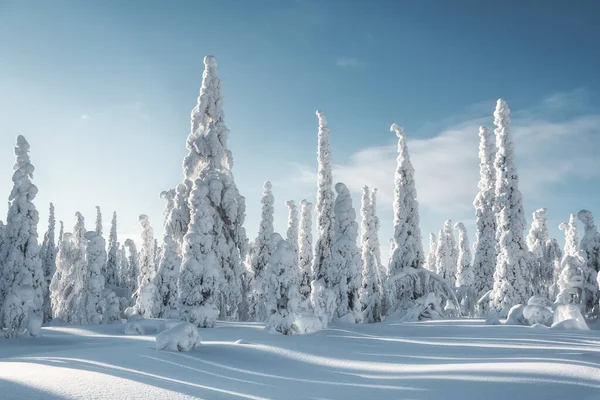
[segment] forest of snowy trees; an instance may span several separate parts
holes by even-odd
[[[214,327],[217,320],[263,321],[269,331],[298,335],[327,327],[331,322],[376,323],[392,317],[404,321],[437,317],[486,318],[492,324],[500,318],[527,325],[561,323],[555,316],[580,322],[598,317],[600,305],[600,236],[591,211],[581,210],[560,225],[566,237],[563,250],[549,234],[545,207],[534,211],[530,228],[526,224],[508,105],[500,98],[493,113],[495,129],[479,128],[479,190],[474,196],[476,230],[470,234],[462,222],[445,221],[437,235],[429,234],[429,254],[425,254],[419,220],[415,173],[410,156],[406,132],[397,123],[390,126],[397,139],[397,165],[394,173],[393,232],[382,232],[390,238],[390,255],[384,263],[380,249],[377,189],[364,182],[360,204],[355,203],[345,183],[334,183],[330,142],[333,138],[323,111],[317,111],[317,199],[277,201],[270,181],[264,184],[257,238],[248,240],[245,227],[246,202],[236,186],[221,91],[215,58],[207,55],[198,102],[191,112],[191,129],[187,139],[182,181],[159,195],[165,202],[164,221],[151,221],[146,214],[140,215],[140,249],[131,238],[118,237],[118,214],[113,211],[108,238],[102,230],[102,210],[97,206],[94,227],[89,231],[83,214],[75,212],[74,226],[69,233],[61,220],[57,237],[54,203],[49,205],[48,230],[40,237],[38,213],[34,201],[37,193],[29,144],[23,136],[16,137],[13,183],[6,223],[0,223],[0,337],[39,336],[41,325],[54,319],[75,324],[115,323],[130,318],[163,318],[184,320],[202,328]],[[289,214],[286,233],[274,231],[274,204],[286,205]],[[164,237],[155,238],[152,223],[163,223]],[[583,227],[584,237],[578,238],[578,225]],[[313,211],[316,230],[313,238]]]

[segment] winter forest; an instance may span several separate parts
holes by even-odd
[[[370,324],[391,318],[403,322],[449,318],[484,318],[488,324],[540,325],[573,329],[588,329],[586,321],[598,319],[600,294],[600,235],[591,212],[584,209],[570,215],[560,227],[566,236],[564,249],[549,235],[545,207],[536,210],[528,227],[521,196],[509,106],[500,98],[493,113],[495,128],[479,127],[479,191],[473,195],[477,231],[469,233],[462,222],[445,221],[438,234],[429,233],[429,252],[425,255],[415,183],[418,176],[411,163],[408,137],[402,126],[394,123],[389,130],[397,137],[397,165],[394,175],[393,232],[379,232],[379,222],[377,206],[377,189],[365,182],[360,200],[352,197],[345,183],[333,181],[330,140],[336,140],[323,111],[317,111],[317,199],[276,201],[287,206],[289,213],[287,232],[274,233],[275,194],[269,181],[264,182],[258,237],[248,240],[245,228],[246,200],[236,187],[221,90],[215,58],[207,55],[198,102],[192,110],[182,181],[159,195],[164,201],[164,237],[156,238],[148,216],[140,214],[141,248],[131,239],[118,236],[118,215],[112,212],[110,232],[102,232],[102,210],[98,206],[93,228],[78,211],[72,230],[54,220],[54,204],[49,205],[49,220],[45,234],[38,220],[34,166],[28,141],[22,136],[16,137],[13,183],[6,223],[0,224],[0,300],[2,337],[39,336],[42,325],[58,320],[68,324],[107,324],[156,318],[185,321],[197,328],[213,328],[218,320],[263,322],[268,331],[291,335],[317,332],[336,322]],[[380,252],[380,236],[390,237],[390,257]],[[578,224],[583,226],[585,235],[578,238]]]

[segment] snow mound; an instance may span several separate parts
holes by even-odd
[[[398,320],[401,322],[414,322],[422,320],[435,319],[440,319],[445,316],[440,308],[441,299],[434,293],[430,293],[417,299],[412,307],[408,308],[404,316]],[[448,308],[448,304],[446,308],[456,310],[456,307]]]
[[[300,334],[309,334],[314,333],[323,329],[323,324],[320,318],[312,314],[307,313],[297,314],[294,324],[297,327]]]
[[[243,339],[240,339],[236,341],[233,343],[240,345],[246,345],[251,344],[251,343]]]
[[[526,306],[522,305],[523,304],[519,304],[512,307],[509,311],[507,319],[505,323],[507,325],[529,325],[529,324],[523,313]]]
[[[565,305],[558,305],[555,311],[554,316],[554,322],[551,327],[552,329],[579,330],[590,330],[581,312],[577,306],[570,304]]]
[[[356,320],[353,314],[352,313],[348,313],[343,316],[336,319],[337,324],[338,323],[347,324],[356,324]]]
[[[501,323],[499,318],[497,315],[493,314],[488,317],[485,322],[486,325],[500,325]]]
[[[191,350],[197,347],[201,344],[201,338],[197,327],[189,322],[181,322],[175,326],[159,334],[156,338],[156,346],[157,350],[173,351],[173,352],[177,351],[182,352]]]
[[[529,325],[537,324],[541,324],[549,326],[552,324],[553,316],[553,311],[545,306],[532,305],[528,305],[523,308],[523,316],[527,321]]]
[[[126,325],[124,331],[125,335],[152,335],[160,333],[173,327],[181,323],[181,321],[175,320],[151,319],[144,319],[140,317],[136,316],[136,318],[130,318],[128,323]]]
[[[527,304],[528,306],[549,307],[551,306],[551,303],[546,297],[542,296],[534,296],[529,299]]]
[[[549,327],[541,323],[536,323],[532,325],[531,324],[531,328],[538,328],[545,329],[549,329]]]

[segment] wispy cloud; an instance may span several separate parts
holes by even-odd
[[[362,68],[366,66],[365,62],[357,58],[353,57],[341,57],[337,59],[336,63],[338,67],[347,68]]]
[[[80,117],[81,120],[86,120],[90,118],[90,116],[86,114],[82,114]]]

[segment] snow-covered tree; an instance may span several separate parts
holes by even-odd
[[[286,201],[286,203],[288,210],[288,223],[286,236],[286,240],[296,255],[295,270],[298,266],[298,258],[299,236],[299,218],[298,209],[295,202],[292,200]]]
[[[48,224],[48,229],[44,237],[43,244],[40,252],[40,256],[42,260],[42,268],[44,272],[45,279],[43,311],[43,321],[48,323],[52,318],[52,308],[50,296],[50,287],[51,281],[56,269],[56,263],[57,249],[55,243],[55,227],[56,223],[55,218],[55,212],[54,205],[50,202]]]
[[[334,259],[333,268],[336,273],[334,277],[334,286],[337,299],[337,317],[342,317],[349,313],[356,315],[360,310],[358,298],[358,292],[361,285],[361,254],[357,245],[358,231],[358,225],[356,221],[356,214],[348,188],[342,183],[336,183],[335,188],[337,194],[334,205],[334,238],[332,251]]]
[[[252,274],[251,295],[251,316],[258,321],[264,321],[267,316],[267,312],[265,304],[265,297],[266,283],[265,278],[266,268],[271,256],[270,252],[272,248],[271,237],[274,232],[273,221],[274,223],[274,199],[271,182],[267,181],[263,187],[263,195],[261,199],[262,209],[258,235],[254,241],[249,255]]]
[[[532,295],[547,297],[549,289],[553,283],[553,265],[551,261],[547,259],[546,255],[547,251],[545,246],[547,245],[549,238],[549,234],[547,224],[547,208],[543,208],[536,210],[533,214],[532,225],[526,239],[529,251],[532,253],[532,258],[527,279],[530,289]]]
[[[392,304],[397,304],[398,300],[406,296],[405,289],[398,281],[400,274],[408,268],[421,268],[424,263],[424,254],[422,246],[419,222],[419,214],[414,174],[414,169],[410,160],[404,129],[397,124],[393,124],[390,129],[398,138],[398,150],[397,165],[394,182],[394,200],[393,204],[394,214],[394,235],[391,243],[390,254],[390,259],[388,267],[390,278],[389,280]]]
[[[336,273],[332,251],[334,236],[334,196],[332,188],[332,173],[330,143],[330,133],[324,113],[320,110],[316,112],[319,121],[317,159],[317,199],[315,208],[317,216],[317,237],[312,268],[313,282],[311,282],[311,300],[313,308],[325,327],[335,313],[336,299],[334,286]]]
[[[242,294],[243,288],[242,283],[244,270],[243,263],[247,250],[246,232],[243,226],[245,218],[245,198],[239,193],[232,174],[233,161],[231,152],[227,147],[227,139],[229,132],[225,124],[220,82],[217,76],[217,64],[214,57],[208,56],[203,59],[205,67],[202,85],[196,106],[191,112],[191,129],[187,141],[188,154],[183,162],[184,174],[187,182],[198,178],[209,187],[209,205],[214,211],[215,225],[211,231],[213,238],[213,250],[217,265],[221,266],[221,275],[217,296],[217,304],[221,318],[238,318],[239,310],[244,308],[245,299]],[[190,215],[198,212],[190,194],[188,205]],[[173,213],[177,207],[177,199]],[[171,233],[175,240],[175,235]]]
[[[562,270],[561,268],[561,264],[563,256],[563,252],[561,248],[556,239],[548,239],[544,247],[545,251],[544,256],[544,261],[551,269],[551,284],[549,288],[548,294],[550,299],[554,299],[559,292],[558,287],[558,281]]]
[[[3,258],[0,262],[2,273],[0,284],[0,327],[4,327],[11,335],[24,331],[31,336],[37,336],[43,316],[43,298],[45,282],[39,251],[37,227],[39,219],[38,213],[33,202],[38,192],[37,188],[31,181],[33,176],[34,168],[30,161],[29,153],[30,145],[23,136],[18,135],[14,150],[16,161],[13,168],[14,172],[12,177],[13,188],[9,197],[9,207],[7,219],[6,232],[1,253]]]
[[[214,327],[219,313],[217,293],[220,283],[222,271],[218,264],[218,260],[213,249],[214,239],[212,231],[215,227],[215,210],[210,204],[210,190],[208,185],[200,180],[196,180],[190,196],[190,204],[194,205],[189,229],[184,238],[182,265],[178,281],[179,295],[181,308],[180,313],[181,318],[199,327]]]
[[[301,307],[305,308],[307,307],[310,296],[312,276],[311,269],[313,261],[312,230],[312,204],[306,200],[302,200],[301,205],[300,218],[301,220],[299,234],[299,249],[298,262],[300,278]]]
[[[175,190],[174,203],[173,207],[169,210],[169,214],[165,218],[165,232],[169,235],[181,246],[184,236],[187,231],[190,220],[190,211],[187,201],[191,190],[192,182],[186,179],[184,182],[178,185]]]
[[[437,272],[436,262],[437,244],[437,236],[433,233],[429,233],[429,251],[427,257],[426,263],[425,264],[425,268],[432,272]]]
[[[165,201],[165,208],[163,214],[164,221],[163,222],[165,229],[169,221],[169,218],[173,209],[175,208],[175,203],[176,189],[169,189],[171,190],[162,191],[159,197]]]
[[[158,289],[160,310],[157,316],[161,318],[178,318],[179,314],[178,307],[178,291],[177,282],[181,263],[181,259],[178,254],[178,244],[168,235],[163,236],[163,250],[161,254],[158,271],[155,282]]]
[[[86,246],[86,264],[83,273],[83,286],[81,291],[77,297],[73,321],[83,324],[98,324],[102,321],[105,304],[103,296],[104,284],[104,278],[102,274],[102,269],[106,260],[105,241],[97,231],[90,231],[85,233]]]
[[[296,254],[293,248],[278,234],[274,233],[269,241],[275,246],[266,269],[267,287],[265,300],[267,309],[267,329],[289,335],[299,333],[298,328],[294,325],[294,321],[297,314],[300,297],[298,285],[298,275],[296,265]]]
[[[498,253],[494,275],[494,282],[490,305],[504,317],[512,306],[525,303],[529,297],[530,293],[526,279],[528,275],[528,261],[527,246],[523,234],[526,226],[521,193],[518,188],[519,179],[514,156],[514,146],[510,129],[510,111],[504,100],[499,99],[494,113],[497,150],[495,161],[496,180],[495,189],[496,224],[497,228]]]
[[[578,253],[579,249],[579,236],[577,226],[577,220],[575,214],[571,214],[568,223],[562,223],[559,225],[559,229],[565,231],[565,239],[564,254],[574,256]]]
[[[361,307],[360,321],[367,323],[380,322],[383,317],[381,295],[381,286],[378,281],[378,270],[377,261],[372,246],[373,242],[371,238],[374,233],[372,201],[368,186],[363,186],[362,190],[361,209],[361,258],[362,262],[361,285],[359,292]]]
[[[452,287],[455,287],[457,275],[458,251],[452,228],[452,220],[447,220],[444,224],[443,230],[441,230],[438,236],[438,240],[436,258],[436,270],[438,275]]]
[[[549,238],[549,234],[547,224],[547,208],[542,208],[537,210],[533,214],[532,224],[526,239],[528,248],[535,256],[539,258],[543,257],[545,244]]]
[[[480,179],[478,185],[479,191],[475,198],[474,203],[477,224],[476,229],[476,237],[474,245],[475,251],[473,265],[473,273],[474,279],[473,288],[479,298],[492,289],[493,285],[493,276],[495,269],[497,255],[496,250],[496,224],[494,211],[495,193],[495,173],[494,161],[496,150],[489,130],[482,125],[479,129],[480,142],[479,147],[479,162]]]
[[[98,206],[96,206],[96,216],[95,231],[98,235],[102,236],[103,232],[103,228],[102,217],[101,208]]]
[[[155,254],[155,245],[154,232],[151,226],[147,215],[141,213],[139,220],[142,227],[142,231],[141,235],[142,241],[142,247],[139,257],[139,274],[137,277],[137,292],[135,308],[136,314],[141,315],[147,318],[156,317],[160,310],[160,305],[157,301],[159,297],[158,290],[155,284],[154,279],[156,275]]]
[[[110,288],[114,288],[118,286],[118,276],[119,264],[118,255],[119,245],[117,239],[117,215],[114,211],[111,222],[111,227],[109,235],[108,245],[107,260],[106,269],[104,273],[106,281],[105,282],[106,287]]]
[[[586,277],[585,282],[585,287],[588,292],[587,296],[586,313],[592,314],[594,309],[598,309],[598,301],[600,297],[600,292],[597,283],[600,270],[600,234],[594,220],[592,213],[587,210],[580,210],[577,215],[578,219],[584,224],[584,235],[580,243],[580,248],[585,252],[586,266],[585,273]]]
[[[468,237],[467,229],[462,222],[458,222],[455,226],[459,233],[458,236],[458,254],[457,265],[456,286],[472,286],[473,282],[473,273],[471,265],[472,259]]]
[[[133,295],[138,289],[138,278],[140,274],[139,253],[138,255],[137,247],[132,239],[126,239],[124,245],[126,250],[125,253],[127,261],[126,269],[122,271],[122,282],[123,286],[127,288],[129,293]]]
[[[555,304],[576,304],[580,309],[583,314],[587,302],[585,286],[585,274],[584,269],[586,268],[585,251],[579,251],[574,255],[565,254],[561,264],[562,270],[557,283],[559,292],[556,297]]]
[[[60,228],[59,230],[58,243],[61,243],[63,238],[64,230],[64,225],[63,221],[59,221]]]

